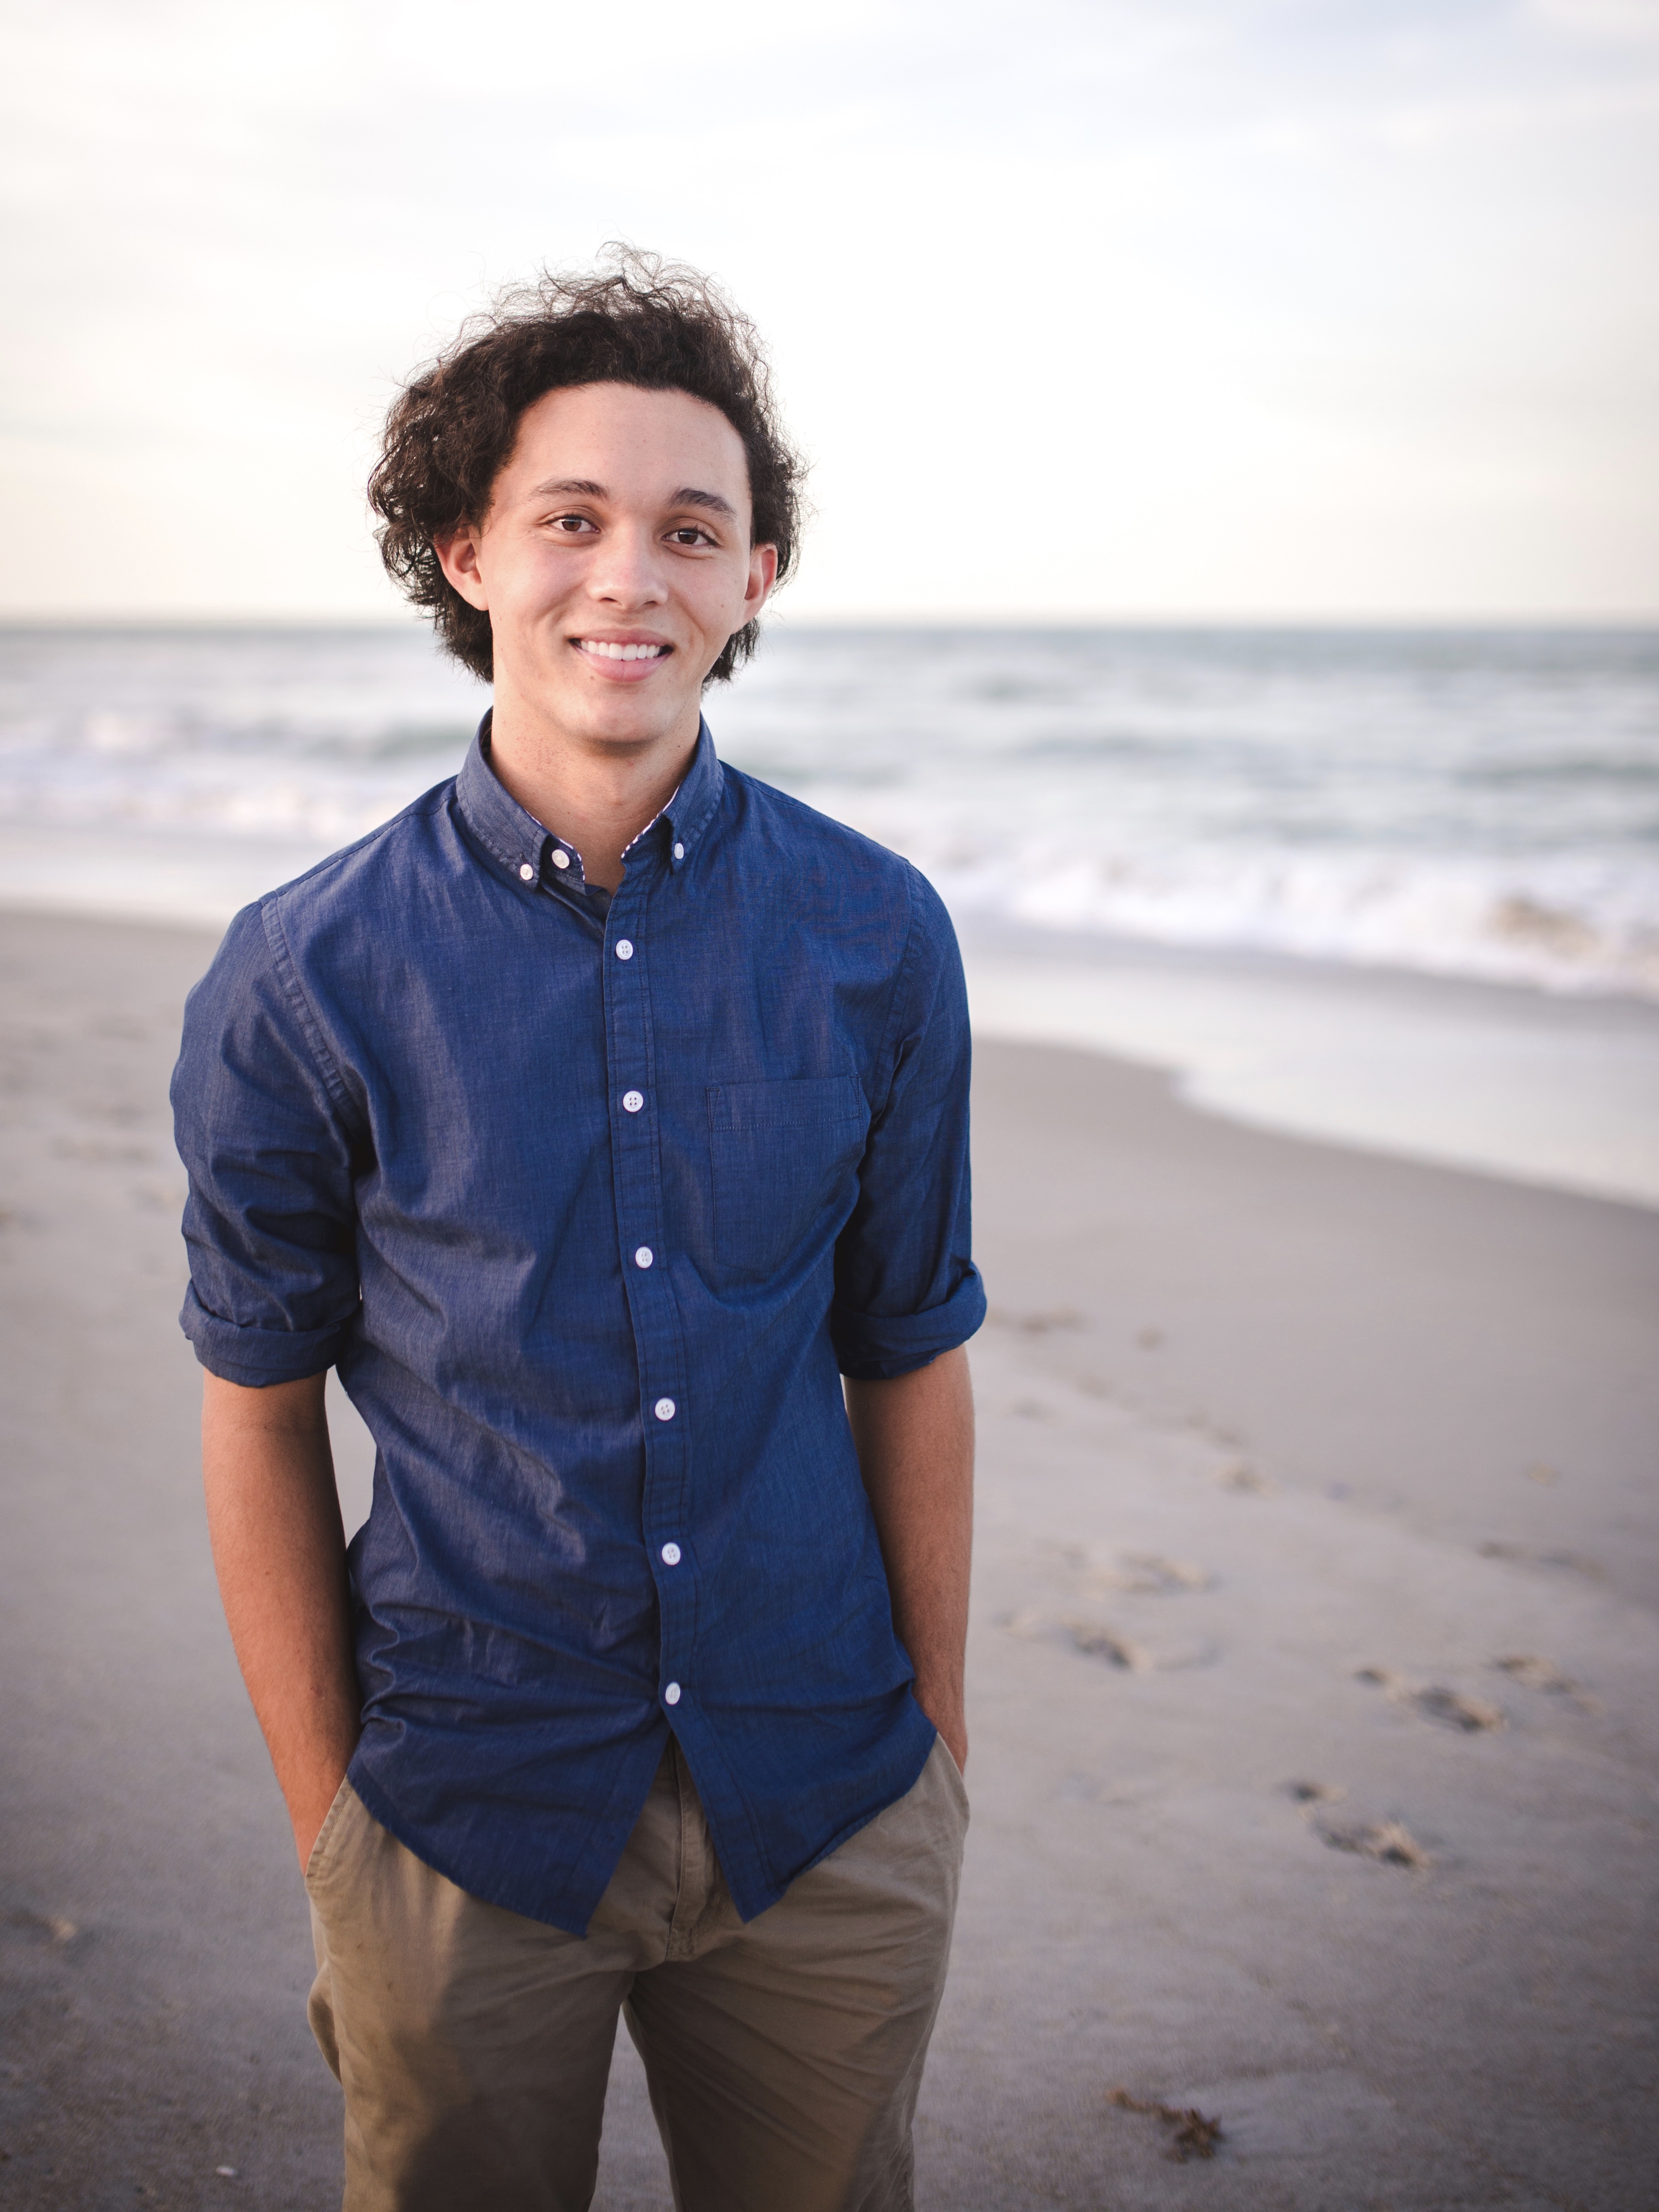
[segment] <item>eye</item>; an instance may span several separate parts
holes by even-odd
[[[594,531],[597,527],[590,518],[576,514],[564,514],[554,518],[553,526],[556,529],[567,534],[576,534]]]
[[[680,545],[714,544],[715,541],[710,533],[699,526],[681,526],[669,533],[670,542]]]

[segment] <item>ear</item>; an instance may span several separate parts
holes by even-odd
[[[761,611],[775,585],[778,565],[777,548],[769,543],[751,546],[748,576],[744,601],[744,623],[753,621]]]
[[[447,582],[470,604],[477,610],[488,611],[488,596],[479,566],[480,532],[472,523],[465,523],[452,532],[435,536],[432,543]]]

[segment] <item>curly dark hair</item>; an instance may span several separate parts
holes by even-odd
[[[718,407],[740,435],[747,454],[754,543],[776,546],[780,583],[797,561],[804,466],[778,420],[766,355],[752,324],[710,279],[692,268],[615,244],[604,249],[594,273],[544,272],[535,285],[501,294],[490,311],[466,323],[452,348],[413,376],[390,409],[368,497],[381,524],[375,533],[386,570],[412,603],[430,611],[441,643],[486,683],[494,676],[489,614],[471,606],[447,580],[434,550],[434,537],[483,520],[498,473],[511,454],[523,412],[548,391],[602,381],[685,392]],[[726,680],[756,648],[758,625],[752,621],[731,638],[710,672],[710,680]]]

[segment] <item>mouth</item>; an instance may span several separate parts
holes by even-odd
[[[577,637],[570,641],[575,648],[589,659],[605,664],[650,665],[666,658],[674,648],[664,641],[646,639],[623,640]]]

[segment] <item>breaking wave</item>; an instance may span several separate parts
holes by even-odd
[[[1659,998],[1659,632],[781,629],[734,688],[709,694],[708,714],[726,757],[910,854],[957,911],[1042,927]],[[330,849],[371,827],[456,765],[487,696],[411,629],[0,631],[0,810],[9,823]]]

